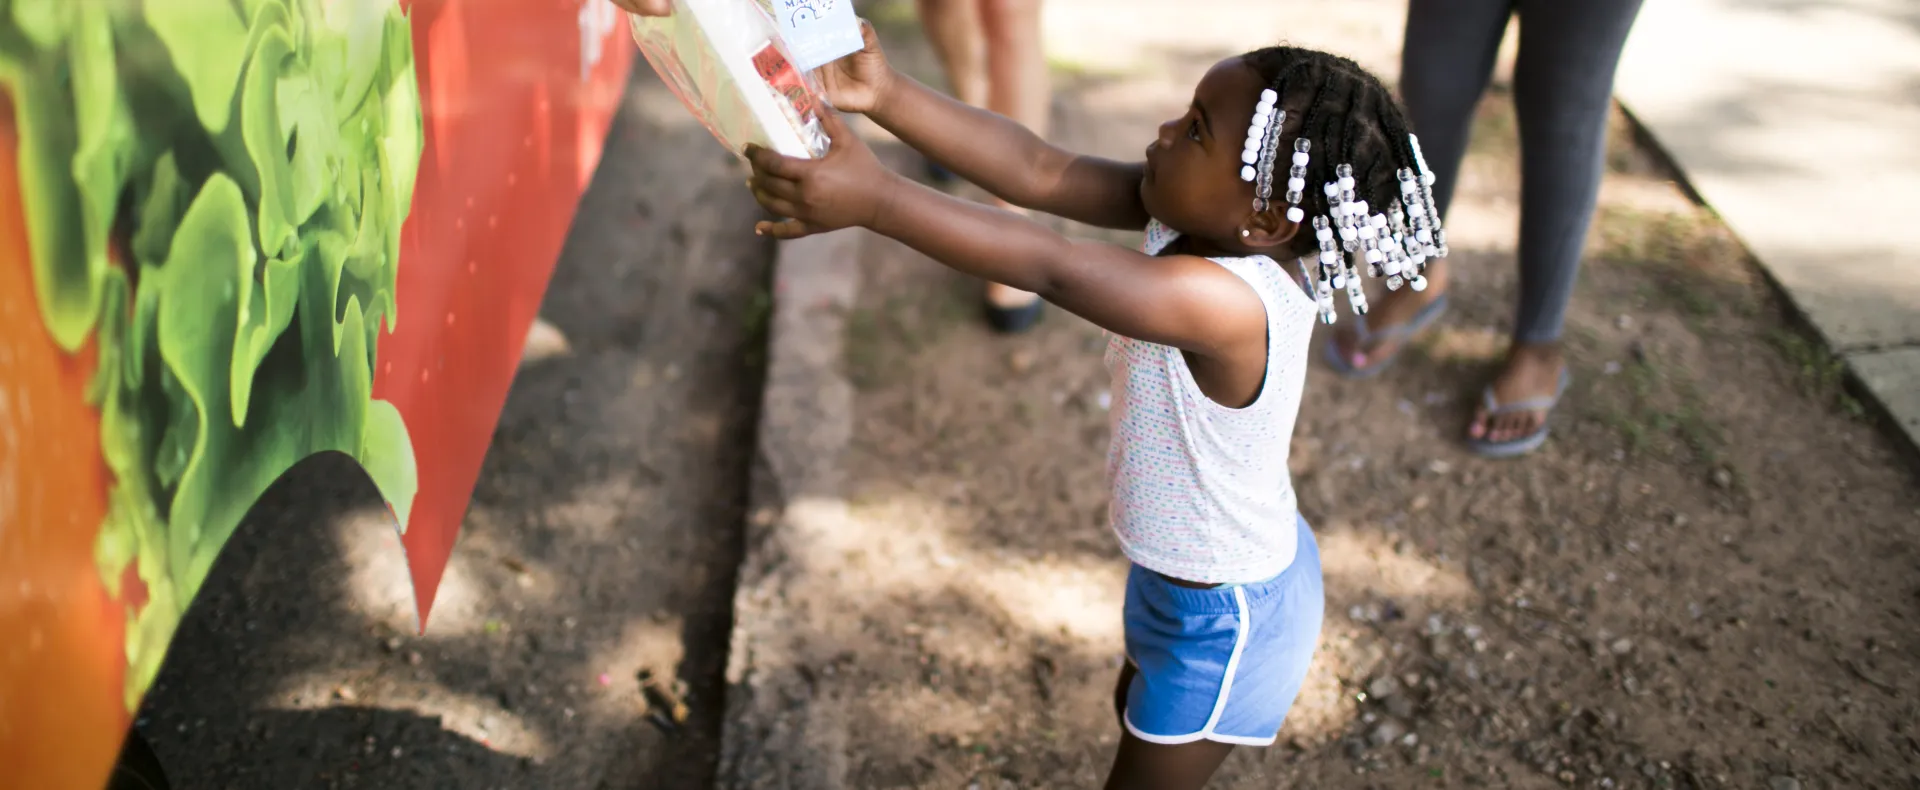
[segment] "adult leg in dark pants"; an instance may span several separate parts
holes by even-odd
[[[1473,113],[1488,84],[1509,17],[1518,14],[1520,38],[1513,89],[1521,143],[1522,201],[1519,253],[1520,293],[1512,346],[1468,430],[1468,440],[1488,454],[1509,454],[1536,446],[1553,399],[1558,395],[1565,369],[1559,339],[1603,173],[1607,118],[1618,59],[1642,0],[1411,0],[1402,58],[1402,92],[1425,155],[1436,176],[1433,192],[1443,214],[1449,207],[1468,140]],[[1354,369],[1363,370],[1392,358],[1407,335],[1384,330],[1406,324],[1448,290],[1449,265],[1444,259],[1428,271],[1431,287],[1422,293],[1406,289],[1386,295],[1368,316],[1370,343],[1349,332],[1336,338],[1336,350]]]

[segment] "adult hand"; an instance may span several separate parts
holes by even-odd
[[[643,16],[665,17],[671,15],[672,7],[672,0],[611,0],[613,4],[630,13]]]
[[[836,111],[822,110],[820,119],[831,143],[827,155],[818,159],[794,158],[751,144],[744,151],[754,174],[748,182],[754,197],[765,209],[789,220],[756,222],[755,233],[782,239],[792,239],[857,225],[871,225],[897,185],[898,176],[882,165],[867,146],[855,136]]]
[[[816,73],[826,95],[827,101],[840,111],[861,113],[871,113],[879,106],[892,82],[894,74],[881,48],[876,32],[870,23],[863,19],[859,21],[864,44],[863,49],[821,67]]]

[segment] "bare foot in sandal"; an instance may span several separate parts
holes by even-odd
[[[1407,287],[1389,292],[1373,303],[1365,316],[1353,316],[1351,321],[1338,324],[1326,347],[1327,362],[1336,372],[1349,377],[1371,376],[1390,364],[1412,339],[1438,319],[1446,308],[1448,284],[1448,264],[1442,259],[1435,262],[1424,272],[1429,285],[1423,292]]]
[[[1469,445],[1480,454],[1495,457],[1505,457],[1523,454],[1537,448],[1546,439],[1546,423],[1569,379],[1559,342],[1531,344],[1514,343],[1501,369],[1486,389],[1467,431]]]

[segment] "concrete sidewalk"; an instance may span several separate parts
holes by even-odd
[[[1742,239],[1763,267],[1915,445],[1920,447],[1920,247],[1911,224],[1920,204],[1920,7],[1905,0],[1662,0],[1645,4],[1626,52],[1616,87],[1619,99],[1670,155],[1696,191]]]

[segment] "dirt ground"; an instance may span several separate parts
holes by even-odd
[[[542,312],[571,340],[572,354],[525,367],[509,396],[428,633],[415,638],[400,544],[379,514],[381,500],[350,465],[326,458],[295,471],[264,499],[221,561],[181,631],[140,722],[180,790],[287,788],[509,788],[699,790],[711,787],[748,462],[759,399],[770,247],[747,232],[758,209],[739,184],[729,157],[641,65],[555,276]],[[675,724],[669,706],[642,703],[641,672],[686,684],[689,719]]]
[[[1514,122],[1502,88],[1485,102],[1449,229],[1458,274],[1452,315],[1380,379],[1346,382],[1315,364],[1293,450],[1302,508],[1322,543],[1329,600],[1321,652],[1277,748],[1237,751],[1214,787],[1878,788],[1920,786],[1919,494],[1914,467],[1843,388],[1837,364],[1797,329],[1738,244],[1617,121],[1607,183],[1566,337],[1575,383],[1555,418],[1552,442],[1524,461],[1488,462],[1465,453],[1458,440],[1512,321],[1517,210]],[[1126,565],[1104,523],[1107,384],[1098,329],[1055,309],[1029,337],[995,338],[977,320],[978,285],[879,238],[866,249],[860,308],[851,318],[846,370],[860,391],[849,463],[853,515],[836,578],[846,587],[845,659],[828,668],[848,694],[852,787],[1049,788],[1098,786],[1118,736],[1109,697],[1120,656],[1120,601]],[[1119,156],[1137,153],[1161,118],[1177,114],[1187,94],[1117,77],[1062,73],[1055,135],[1070,146]],[[1213,58],[1201,52],[1174,65],[1162,82],[1189,87]],[[889,50],[928,73],[907,27]],[[912,153],[882,142],[882,153],[901,168],[921,167]]]
[[[1215,787],[1904,787],[1920,785],[1920,687],[1919,502],[1914,471],[1840,387],[1837,365],[1794,328],[1734,240],[1622,134],[1567,335],[1576,380],[1544,451],[1515,463],[1477,461],[1457,441],[1512,313],[1515,204],[1511,113],[1497,94],[1489,100],[1450,226],[1460,283],[1449,321],[1384,377],[1356,384],[1314,371],[1294,448],[1296,483],[1322,545],[1330,601],[1321,654],[1277,748],[1237,752]],[[416,639],[396,541],[373,516],[377,498],[335,462],[314,464],[271,493],[224,559],[182,632],[141,723],[182,788],[707,788],[713,771],[726,640],[758,383],[768,249],[730,224],[756,214],[725,156],[642,68],[547,302],[547,317],[569,333],[575,354],[527,369],[508,401],[431,631]],[[858,481],[844,557],[846,660],[829,668],[849,688],[854,788],[1095,787],[1117,738],[1107,696],[1120,657],[1119,604],[1125,564],[1104,524],[1105,377],[1098,330],[1057,310],[1029,337],[994,338],[976,321],[977,287],[886,241],[871,245],[845,366],[860,390],[849,478]],[[1215,55],[1184,53],[1154,82],[1063,67],[1056,134],[1070,146],[1133,155]],[[686,683],[691,718],[675,727],[642,703],[642,670]],[[888,46],[925,73],[925,53],[895,19]],[[917,167],[910,153],[876,142],[901,167]]]

